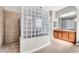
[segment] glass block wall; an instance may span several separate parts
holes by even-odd
[[[23,23],[23,30],[24,28],[23,33],[23,37],[24,39],[28,38],[32,38],[44,36],[48,35],[49,31],[48,20],[48,12],[41,7],[37,6],[39,7],[33,6],[27,6],[29,7],[25,7],[24,10],[23,17],[24,15],[23,20],[24,20]]]

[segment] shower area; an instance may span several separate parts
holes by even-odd
[[[48,11],[45,11],[47,10],[42,7],[38,6],[28,6],[26,7],[22,7],[21,23],[21,37],[20,41],[21,45],[20,43],[21,52],[33,52],[42,48],[50,44],[50,37],[49,33],[50,35],[49,30],[49,15]]]

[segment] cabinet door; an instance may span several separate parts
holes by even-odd
[[[63,32],[63,36],[62,39],[68,41],[68,32]]]
[[[56,37],[57,39],[57,31],[54,31],[54,35],[53,33],[55,39]]]
[[[62,39],[62,32],[60,31],[58,31],[58,38],[61,39]]]
[[[76,41],[76,33],[74,32],[69,32],[69,41],[75,43]]]

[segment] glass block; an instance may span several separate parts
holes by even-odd
[[[38,35],[41,36],[41,34]]]
[[[40,35],[36,34],[36,38],[37,37]]]
[[[34,36],[36,35],[32,35],[32,38],[36,37]]]
[[[35,34],[35,31],[32,31],[32,34]]]
[[[23,38],[26,39],[27,38],[24,34]]]
[[[38,31],[35,32],[38,33]]]
[[[31,35],[28,35],[28,38],[31,38]]]
[[[23,34],[26,35],[26,31],[24,31]]]
[[[28,31],[28,34],[31,34],[31,31]]]

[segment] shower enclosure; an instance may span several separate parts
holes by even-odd
[[[49,44],[50,44],[50,40],[49,29],[49,23],[48,16],[49,18],[48,12],[49,11],[47,11],[41,7],[37,6],[28,6],[26,7],[22,7],[22,12],[21,27],[21,39],[20,44],[21,42],[20,46],[21,44],[20,49],[21,47],[21,52],[32,52],[44,47],[45,46]]]

